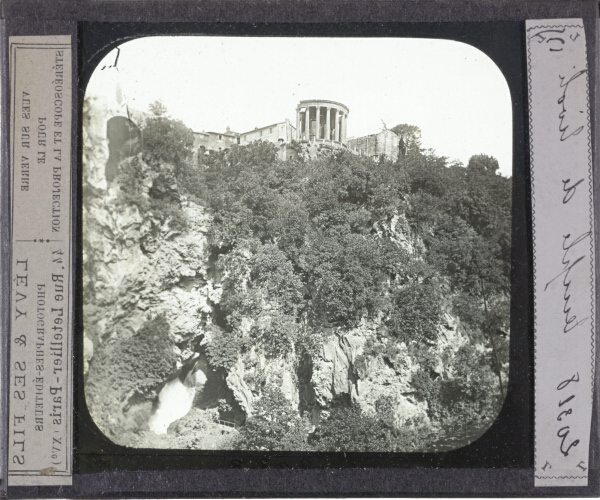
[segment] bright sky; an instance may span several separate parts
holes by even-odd
[[[389,38],[274,38],[181,36],[142,38],[122,44],[118,63],[119,77],[125,97],[132,108],[146,111],[151,102],[162,99],[172,117],[180,119],[195,131],[224,131],[227,126],[238,133],[289,119],[295,127],[295,111],[298,101],[306,99],[323,99],[341,102],[349,108],[348,137],[368,135],[401,123],[416,125],[421,129],[423,147],[434,149],[437,154],[466,164],[470,156],[481,153],[497,157],[503,175],[512,175],[512,110],[508,86],[500,70],[484,53],[466,44],[445,40]],[[111,65],[115,56],[113,51],[105,60]]]

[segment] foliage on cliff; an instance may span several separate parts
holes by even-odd
[[[169,163],[175,167],[175,175],[179,180],[183,180],[192,159],[194,138],[193,131],[186,126],[182,121],[170,118],[166,108],[162,102],[158,101],[150,105],[151,115],[145,121],[142,129],[143,137],[143,151],[147,160],[153,160],[158,163]]]
[[[118,172],[119,197],[122,203],[136,205],[142,213],[151,215],[155,232],[166,224],[172,231],[181,232],[187,228],[187,221],[180,208],[180,186],[185,186],[195,179],[193,160],[193,146],[194,138],[193,131],[182,122],[169,117],[166,107],[159,101],[150,105],[150,116],[146,118],[141,127],[143,142],[141,158],[136,157],[119,165]]]
[[[278,161],[274,145],[259,143],[209,155],[198,173],[203,179],[203,189],[194,193],[215,213],[210,234],[224,274],[224,292],[221,307],[226,321],[214,332],[215,346],[229,346],[225,351],[215,348],[210,354],[212,363],[229,368],[237,357],[252,347],[261,349],[268,358],[314,351],[331,328],[351,329],[364,320],[380,322],[378,334],[390,352],[403,341],[422,363],[414,381],[419,396],[428,402],[432,419],[440,424],[464,407],[469,418],[482,419],[497,411],[506,387],[501,373],[508,360],[511,180],[498,175],[496,159],[483,155],[474,156],[466,167],[449,163],[429,151],[420,150],[413,129],[405,129],[412,149],[396,161],[378,161],[341,151],[314,160]],[[427,349],[438,341],[440,319],[445,311],[459,317],[472,343],[453,381],[442,380],[427,359]],[[409,225],[400,229],[392,227],[396,218],[403,216]],[[395,232],[403,231],[404,244],[399,243]],[[483,352],[473,349],[476,342],[484,346]]]
[[[257,451],[280,451],[285,450],[308,451],[312,449],[307,440],[311,425],[307,418],[299,415],[277,387],[267,387],[258,401],[252,415],[241,430],[234,444],[235,449]]]
[[[135,176],[135,161],[123,166],[120,180],[124,203],[144,203],[157,221],[184,230],[186,222],[177,220],[180,193],[203,204],[212,215],[208,238],[222,278],[223,291],[218,320],[211,328],[206,353],[211,366],[224,375],[250,350],[270,359],[297,359],[314,356],[333,331],[346,331],[366,322],[376,326],[376,338],[366,342],[362,364],[369,355],[394,366],[398,352],[407,352],[419,364],[410,381],[417,400],[426,402],[429,418],[436,427],[491,420],[497,413],[506,390],[505,377],[508,354],[511,229],[511,179],[499,176],[497,160],[483,154],[472,157],[467,166],[448,163],[447,159],[421,149],[419,129],[403,124],[392,129],[401,135],[404,144],[398,159],[380,161],[341,150],[316,158],[279,161],[276,146],[263,141],[205,155],[200,166],[191,162],[189,133],[164,117],[164,109],[157,108],[156,117],[146,122],[144,160],[156,165],[148,200],[139,202],[145,180]],[[421,447],[432,436],[399,433],[382,399],[375,417],[352,405],[334,409],[308,439],[307,422],[276,389],[260,387],[255,410],[242,429],[237,445],[244,449],[304,449],[409,450]],[[469,343],[459,348],[443,376],[432,353],[440,338],[441,321],[446,312],[458,318]],[[173,133],[179,137],[169,142],[150,138]]]
[[[269,387],[262,393],[255,410],[240,432],[234,444],[236,449],[260,451],[332,451],[337,452],[360,451],[372,452],[393,451],[418,451],[425,448],[427,441],[431,441],[430,434],[420,429],[412,428],[398,429],[394,427],[391,398],[381,398],[377,402],[377,415],[367,415],[356,405],[345,407],[334,407],[313,432],[307,415],[299,415],[278,388]]]
[[[95,355],[91,363],[86,383],[86,394],[88,407],[96,422],[110,436],[120,435],[124,422],[122,417],[131,401],[151,399],[156,396],[156,391],[173,369],[176,361],[169,337],[169,324],[162,315],[144,323],[136,334],[128,338],[121,338],[114,341],[109,341]]]

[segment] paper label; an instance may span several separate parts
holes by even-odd
[[[9,348],[8,482],[10,486],[25,485],[71,485],[72,479],[72,288],[71,156],[72,54],[70,36],[26,36],[9,38],[10,59],[9,64],[11,93],[10,166],[12,187],[11,208],[12,245],[11,252],[11,308]]]
[[[588,91],[588,76],[584,26],[580,19],[526,21],[530,122],[532,215],[534,263],[535,325],[535,486],[587,486],[588,476],[594,371],[595,291],[594,226],[590,121]]]

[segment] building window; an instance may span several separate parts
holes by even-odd
[[[222,140],[222,135],[219,135],[219,140]]]
[[[272,127],[270,127],[269,132],[269,134],[272,134]]]
[[[260,137],[264,136],[263,135],[263,130],[261,130],[260,133]]]

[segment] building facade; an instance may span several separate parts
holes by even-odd
[[[346,144],[347,128],[349,109],[344,105],[338,102],[325,100],[302,100],[298,105],[296,109],[296,126],[298,141],[303,142],[327,142],[336,147],[342,147]]]
[[[234,144],[247,145],[257,141],[267,141],[279,146],[279,155],[281,159],[293,159],[298,157],[300,149],[293,141],[306,145],[311,156],[316,156],[321,149],[347,149],[356,154],[382,159],[383,158],[394,160],[398,158],[400,137],[390,130],[384,130],[376,134],[351,139],[347,139],[349,109],[342,103],[326,100],[304,100],[299,102],[296,109],[296,127],[293,126],[289,119],[242,133],[232,132],[228,127],[225,133],[211,132],[194,132],[194,147],[198,157],[211,151],[220,151],[228,149]]]
[[[296,140],[296,128],[292,126],[290,120],[286,119],[285,121],[252,130],[251,131],[239,134],[239,144],[246,145],[258,140],[271,142],[275,144],[290,143],[294,140]]]
[[[232,132],[228,126],[226,132],[194,132],[194,150],[201,153],[208,151],[221,151],[229,148],[234,144],[239,144],[239,134]]]
[[[359,155],[382,159],[397,160],[399,152],[400,137],[390,130],[386,129],[378,133],[362,137],[349,139],[347,142],[347,146],[350,151]]]

